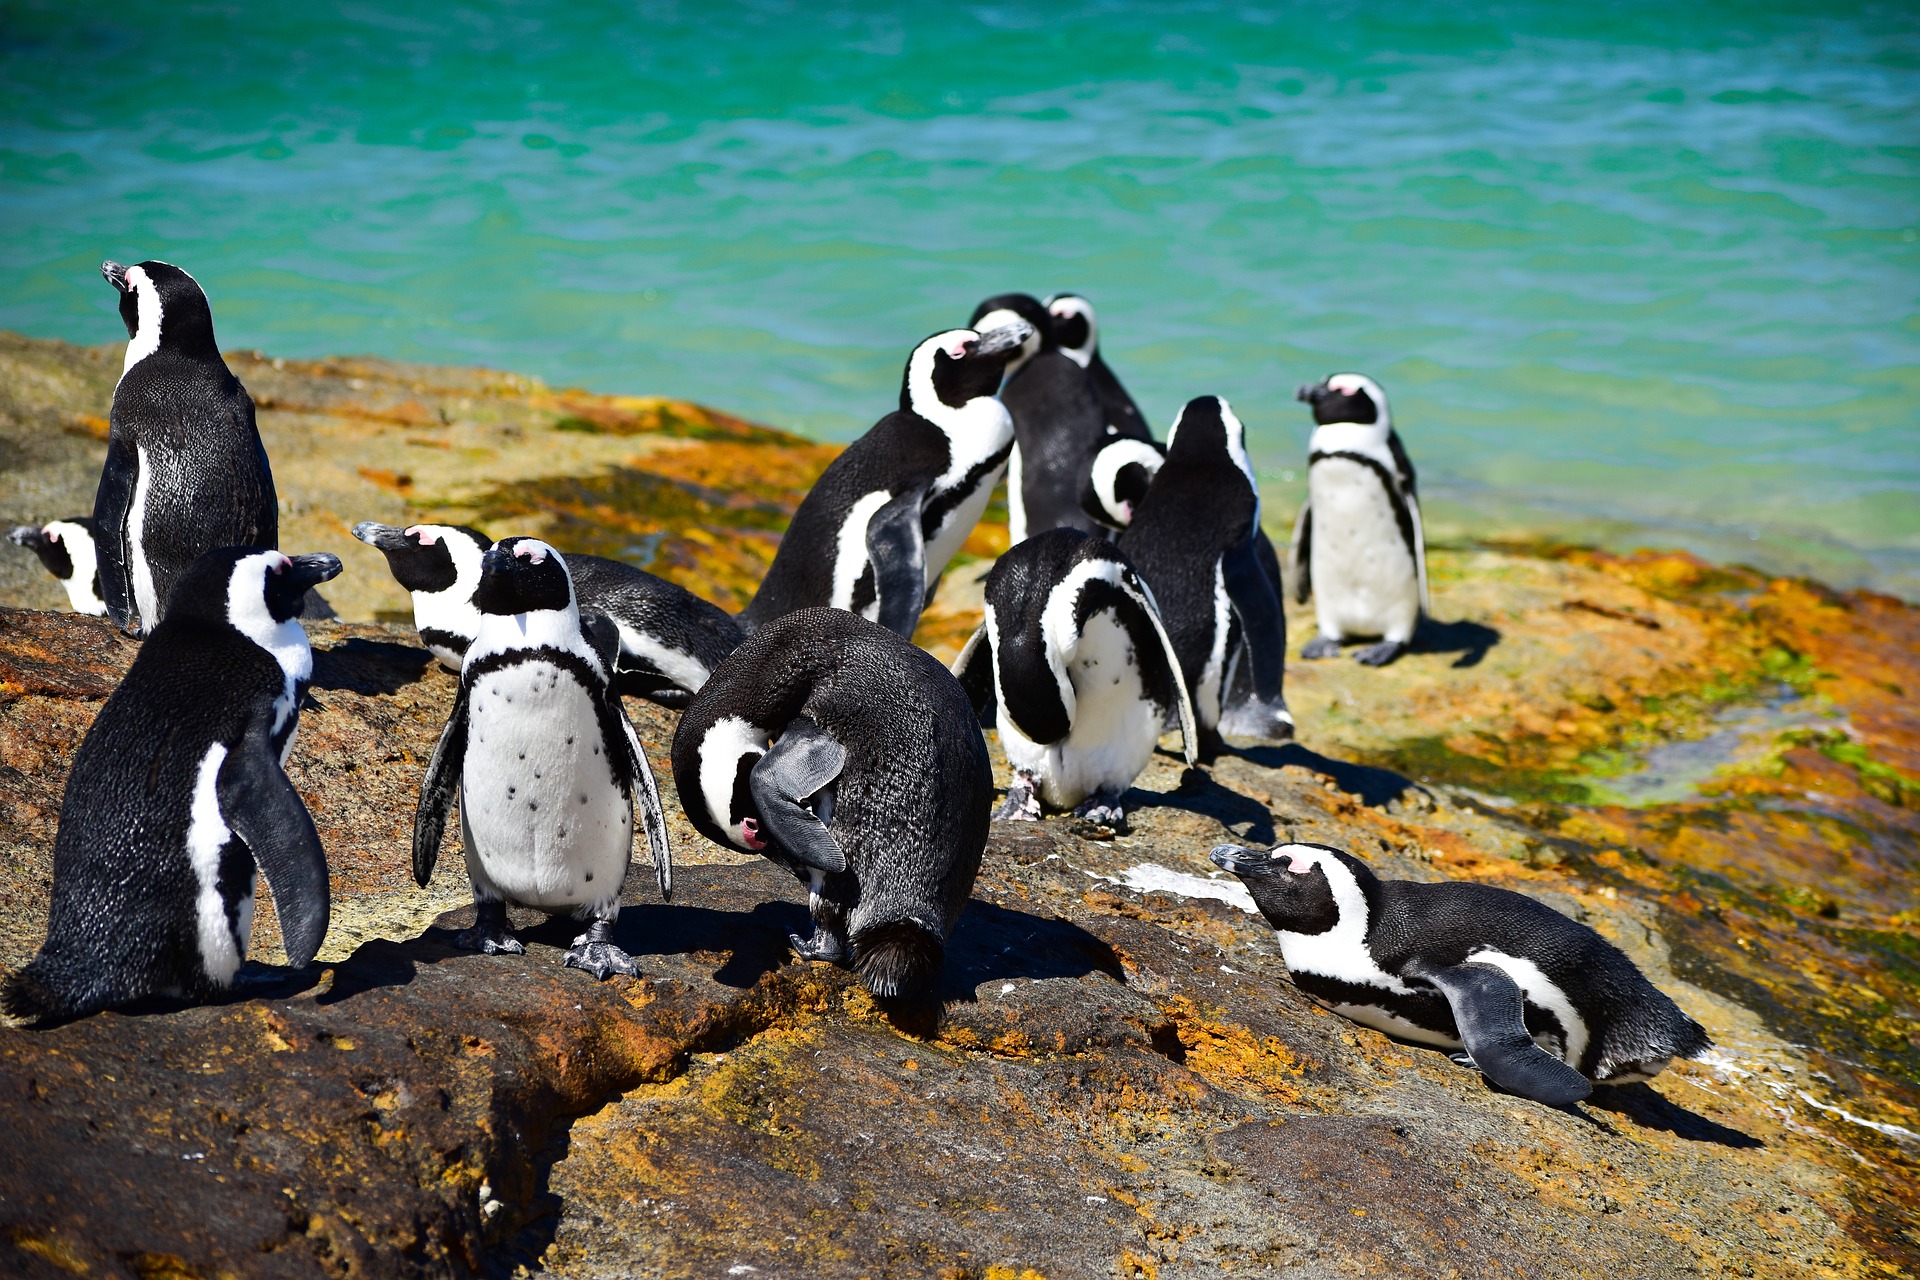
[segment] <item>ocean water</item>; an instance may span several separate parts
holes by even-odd
[[[1347,368],[1382,380],[1442,528],[1555,527],[1616,542],[1674,545],[1920,596],[1920,7],[1823,3],[1153,4],[381,4],[0,4],[0,327],[94,343],[122,335],[97,262],[161,257],[188,267],[210,290],[223,342],[292,356],[355,352],[508,368],[591,389],[682,395],[822,437],[848,439],[892,405],[906,350],[992,292],[1076,290],[1099,307],[1108,358],[1162,429],[1190,395],[1225,393],[1248,423],[1275,508],[1291,511],[1309,425],[1293,386]]]

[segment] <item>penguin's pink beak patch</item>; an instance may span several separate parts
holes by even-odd
[[[968,345],[964,342],[959,342],[948,348],[946,353],[953,359],[964,359],[968,353]]]
[[[759,838],[759,825],[757,819],[749,817],[743,819],[740,824],[740,831],[743,842],[753,851],[760,851],[767,847],[767,842]]]
[[[56,529],[50,527],[42,531],[48,541],[56,543],[60,541],[61,537],[60,532]]]
[[[414,525],[403,530],[403,535],[408,537],[415,538],[422,547],[434,545],[439,541],[438,533],[421,525]]]
[[[543,563],[546,558],[546,549],[543,545],[536,542],[523,542],[514,546],[513,556],[528,560],[530,564],[538,565]]]

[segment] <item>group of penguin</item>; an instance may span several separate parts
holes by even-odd
[[[1261,529],[1259,494],[1240,421],[1218,396],[1189,400],[1162,444],[1099,353],[1093,308],[1081,297],[1011,295],[980,303],[969,325],[925,338],[907,358],[898,405],[833,461],[800,505],[757,594],[737,616],[633,566],[456,525],[355,526],[411,596],[421,644],[460,677],[455,703],[422,781],[412,848],[416,880],[429,882],[454,806],[477,915],[455,944],[484,953],[519,952],[508,904],[575,918],[584,928],[562,960],[599,978],[638,971],[614,933],[638,815],[663,898],[671,896],[671,860],[661,794],[621,696],[632,693],[681,710],[670,761],[687,817],[706,839],[771,859],[807,886],[812,936],[791,938],[798,956],[848,965],[883,1000],[931,995],[982,859],[991,822],[1069,809],[1102,824],[1124,823],[1122,797],[1174,725],[1189,764],[1214,759],[1228,734],[1277,740],[1294,732],[1281,689],[1285,643],[1280,560]],[[207,1000],[232,987],[246,953],[257,876],[265,874],[292,965],[310,964],[328,929],[328,864],[312,819],[284,772],[313,663],[301,616],[327,616],[312,589],[342,572],[338,557],[277,552],[276,494],[250,397],[219,356],[205,292],[177,266],[106,263],[130,341],[112,404],[108,453],[92,515],[13,531],[65,584],[74,609],[104,614],[144,643],[77,751],[60,813],[47,941],[31,963],[0,980],[0,1007],[24,1020],[62,1020],[156,995]],[[1707,1035],[1598,933],[1520,894],[1477,884],[1380,881],[1360,860],[1322,845],[1286,844],[1271,850],[1217,847],[1212,860],[1248,885],[1300,989],[1339,1014],[1404,1038],[1457,1051],[1500,1087],[1560,1106],[1706,1050]],[[1307,498],[1288,555],[1297,600],[1317,599],[1316,657],[1363,637],[1362,663],[1390,662],[1411,642],[1428,600],[1415,476],[1375,382],[1349,373],[1300,389],[1315,414]],[[1013,544],[986,575],[984,620],[949,670],[907,638],[1004,475]],[[982,725],[996,727],[1013,779],[998,811]]]

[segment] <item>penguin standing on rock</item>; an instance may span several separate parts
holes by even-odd
[[[1043,805],[1113,827],[1124,825],[1123,795],[1149,761],[1166,722],[1177,716],[1188,764],[1194,764],[1198,734],[1178,659],[1149,592],[1117,547],[1076,530],[1056,529],[1032,536],[1000,557],[986,580],[985,620],[957,658],[953,670],[984,724],[995,722],[1014,777],[999,819],[1038,819]]]
[[[119,309],[130,340],[112,404],[107,456],[96,495],[93,517],[105,605],[115,624],[144,635],[158,625],[179,575],[200,555],[213,548],[240,545],[271,547],[277,543],[277,502],[267,456],[257,428],[253,401],[220,356],[207,297],[193,278],[180,268],[155,260],[128,267],[108,261],[101,273],[120,294]]]
[[[257,872],[267,877],[289,962],[297,969],[311,962],[327,931],[330,906],[327,863],[311,817],[284,770],[311,670],[311,651],[298,618],[307,589],[338,574],[341,561],[330,555],[287,556],[264,548],[224,548],[206,553],[179,575],[167,611],[94,721],[75,758],[61,807],[47,939],[35,959],[0,985],[0,1005],[17,1018],[71,1017],[158,994],[206,1000],[231,986],[249,943]]]
[[[1623,953],[1591,929],[1522,894],[1478,883],[1382,881],[1360,860],[1324,845],[1293,843],[1262,851],[1222,845],[1211,852],[1212,862],[1240,878],[1278,937],[1292,980],[1318,1003],[1354,1021],[1400,1038],[1464,1052],[1488,1079],[1505,1090],[1559,1107],[1589,1097],[1593,1083],[1618,1085],[1651,1079],[1677,1057],[1696,1058],[1711,1046],[1707,1033],[1646,979]]]
[[[744,639],[738,625],[723,610],[675,584],[621,562],[597,556],[569,554],[565,559],[581,609],[608,617],[620,638],[617,671],[622,692],[644,696],[662,706],[683,707],[713,668]],[[476,599],[484,554],[494,544],[485,534],[466,526],[418,524],[404,528],[367,521],[354,526],[354,537],[383,552],[395,579],[410,591],[420,639],[443,665],[457,671],[482,622]]]
[[[1347,637],[1379,638],[1354,656],[1363,664],[1382,667],[1401,655],[1413,639],[1422,613],[1430,610],[1422,528],[1414,468],[1392,426],[1386,395],[1372,379],[1356,374],[1340,374],[1298,389],[1297,398],[1311,405],[1316,425],[1310,444],[1307,499],[1298,516],[1288,556],[1298,604],[1314,596],[1319,634],[1302,649],[1303,659],[1334,657]]]
[[[809,887],[813,937],[790,939],[802,958],[849,964],[876,997],[906,996],[926,992],[942,970],[946,938],[970,893],[987,840],[992,787],[990,759],[973,709],[955,679],[929,654],[883,628],[842,610],[810,608],[766,624],[720,666],[683,715],[673,743],[673,773],[689,819],[706,838],[735,850],[762,853]]]
[[[93,616],[106,616],[107,610],[103,597],[91,517],[76,516],[63,520],[52,521],[42,526],[20,526],[11,530],[8,540],[35,552],[45,568],[61,583],[75,612]]]
[[[651,767],[612,684],[618,641],[613,623],[578,608],[567,564],[555,550],[534,538],[506,538],[485,553],[475,598],[482,624],[463,661],[459,693],[423,781],[414,834],[414,874],[423,888],[432,877],[450,808],[458,792],[465,860],[476,903],[476,924],[456,934],[456,945],[490,954],[525,950],[508,926],[505,906],[511,902],[588,922],[562,961],[600,978],[639,973],[632,958],[610,939],[632,850],[634,800],[638,797],[661,896],[671,895],[671,866],[664,815]]]
[[[1031,325],[1014,317],[984,331],[954,330],[934,335],[916,346],[903,375],[900,405],[834,459],[799,506],[762,585],[737,620],[748,633],[799,609],[828,606],[852,612],[909,637],[947,564],[975,526],[1006,467],[1015,428],[998,394],[1004,370],[1035,336]]]
[[[1178,656],[1200,730],[1200,759],[1211,760],[1220,750],[1222,732],[1277,741],[1292,738],[1293,720],[1282,694],[1285,630],[1282,602],[1261,552],[1259,495],[1244,440],[1244,428],[1223,398],[1205,395],[1188,402],[1170,434],[1166,458],[1117,543],[1151,590]]]
[[[1062,293],[1048,298],[1045,305],[1052,322],[1052,335],[1059,351],[1085,369],[1102,404],[1108,436],[1150,441],[1153,436],[1144,416],[1099,352],[1096,317],[1091,304],[1081,296]]]

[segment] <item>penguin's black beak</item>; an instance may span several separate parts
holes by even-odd
[[[1010,323],[982,333],[970,346],[969,354],[973,356],[993,356],[1013,351],[1021,347],[1035,332],[1032,326],[1023,320],[1016,320]]]
[[[353,537],[383,552],[405,551],[413,546],[402,528],[365,520],[352,528]]]
[[[290,557],[290,566],[282,572],[288,587],[302,593],[323,582],[333,579],[343,571],[343,564],[339,557],[324,552]]]
[[[46,544],[46,536],[41,528],[33,526],[16,526],[9,532],[8,539],[15,544],[37,551]]]
[[[1325,384],[1302,384],[1296,390],[1296,400],[1310,404],[1315,404],[1326,392]]]
[[[1213,848],[1209,854],[1210,860],[1221,869],[1239,875],[1265,865],[1269,860],[1269,852],[1248,849],[1238,845],[1221,845]]]
[[[124,265],[107,259],[101,266],[101,272],[106,281],[112,285],[116,290],[123,294],[129,292],[129,286],[126,275],[128,268]]]

